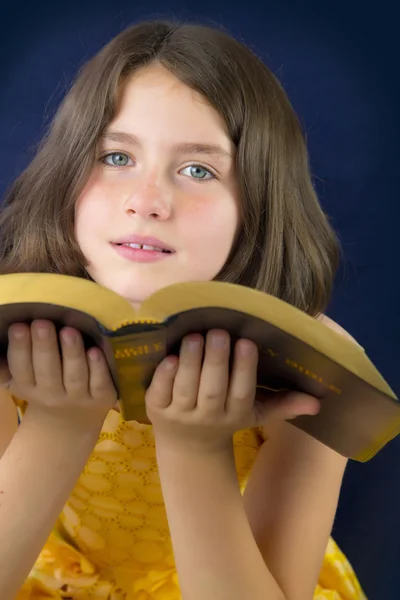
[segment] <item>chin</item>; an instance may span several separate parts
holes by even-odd
[[[144,285],[132,285],[131,281],[129,284],[116,282],[105,286],[107,287],[121,296],[129,302],[134,308],[138,309],[143,302],[153,294],[164,286],[155,286],[154,284]]]

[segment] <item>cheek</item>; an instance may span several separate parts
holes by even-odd
[[[75,211],[75,229],[77,237],[79,243],[83,233],[91,230],[88,230],[88,225],[92,219],[90,218],[93,214],[93,210],[92,208],[93,202],[89,194],[82,194],[78,199],[76,204]]]
[[[79,236],[86,234],[91,231],[98,229],[103,224],[109,222],[110,216],[112,212],[112,207],[111,203],[107,202],[104,193],[104,189],[97,185],[90,184],[86,186],[76,202],[75,215],[75,228],[79,243]]]
[[[232,198],[211,202],[206,199],[202,202],[188,203],[185,207],[181,222],[181,230],[189,245],[193,249],[201,246],[203,254],[209,255],[216,254],[215,258],[221,258],[222,254],[225,261],[234,241],[238,227],[239,219],[238,203]]]

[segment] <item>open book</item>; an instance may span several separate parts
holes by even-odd
[[[14,322],[29,322],[35,319],[50,319],[59,327],[66,325],[76,328],[82,332],[86,346],[96,345],[104,350],[119,396],[123,419],[148,423],[144,401],[145,393],[157,365],[166,355],[178,353],[181,339],[190,332],[205,333],[214,327],[230,332],[233,342],[240,337],[254,340],[259,349],[258,386],[268,390],[298,389],[321,399],[321,410],[318,415],[298,417],[290,422],[346,457],[367,461],[400,432],[400,402],[360,346],[310,316],[273,296],[238,285],[219,282],[194,282],[175,284],[158,291],[145,301],[137,313],[125,299],[92,281],[63,275],[43,273],[19,273],[0,276],[0,354],[6,355],[8,326]]]

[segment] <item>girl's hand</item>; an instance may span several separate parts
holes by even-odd
[[[233,350],[233,366],[229,378],[230,337],[225,331],[214,330],[207,333],[205,345],[202,335],[196,334],[190,335],[183,339],[179,358],[170,355],[158,366],[146,395],[147,414],[153,425],[156,440],[162,440],[175,445],[181,445],[184,449],[213,450],[231,444],[232,436],[236,431],[266,424],[273,419],[285,420],[303,414],[317,414],[320,405],[316,399],[305,394],[294,392],[284,395],[280,394],[263,401],[256,400],[258,349],[252,341],[242,339],[237,342]]]
[[[86,352],[80,332],[67,326],[61,330],[58,341],[55,326],[50,321],[36,320],[29,326],[22,323],[14,324],[9,328],[8,367],[12,378],[9,388],[12,394],[28,403],[28,413],[39,412],[42,418],[54,418],[62,422],[64,428],[70,423],[74,426],[87,428],[100,426],[108,412],[116,404],[117,396],[108,367],[103,354],[99,348],[92,348]]]
[[[7,360],[1,357],[0,358],[0,388],[8,388],[11,382],[11,375],[8,367]]]

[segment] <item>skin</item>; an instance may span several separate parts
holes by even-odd
[[[118,113],[107,129],[106,136],[99,146],[99,160],[78,200],[76,210],[76,238],[88,262],[87,270],[95,281],[115,291],[137,306],[151,294],[169,284],[192,280],[212,280],[227,260],[238,226],[238,197],[235,173],[235,150],[220,115],[197,93],[178,81],[167,70],[154,66],[138,71],[127,83],[120,98]],[[176,251],[161,262],[139,263],[130,262],[116,253],[109,242],[130,234],[157,237]],[[177,149],[176,145],[190,144],[217,145],[225,154],[221,155],[202,151]],[[136,142],[116,141],[116,131],[135,136]]]
[[[183,600],[249,600],[309,600],[313,595],[332,524],[346,460],[283,421],[298,414],[315,414],[319,408],[316,399],[297,392],[263,403],[255,399],[257,348],[250,340],[239,340],[234,347],[225,331],[213,330],[205,338],[196,334],[185,337],[179,356],[168,357],[158,366],[146,396],[146,406],[154,431],[159,472]],[[238,199],[234,168],[234,150],[221,117],[205,100],[155,64],[133,75],[121,93],[118,114],[107,130],[133,135],[141,142],[102,140],[98,162],[76,205],[76,237],[88,261],[88,272],[97,282],[121,294],[137,307],[153,292],[177,281],[213,279],[226,261],[238,229]],[[0,597],[11,600],[27,576],[96,441],[106,414],[115,406],[116,396],[102,353],[96,347],[86,355],[79,332],[67,327],[60,332],[61,358],[57,350],[57,336],[52,323],[36,320],[30,327],[18,323],[10,328],[8,362],[11,378],[10,391],[30,404],[17,432],[8,392],[0,392],[3,419],[0,423],[0,436],[4,453],[0,463],[0,486],[4,492],[0,507],[0,538],[10,540],[0,555],[0,571],[8,573],[0,583]],[[232,436],[236,430],[261,425],[271,438],[261,449],[243,499],[240,493],[233,458]],[[175,253],[159,263],[133,263],[117,254],[109,241],[131,233],[157,237],[174,248]],[[231,156],[217,156],[175,148],[182,143],[215,144]],[[193,177],[204,169],[216,176],[202,183]],[[53,483],[62,468],[62,482],[55,497]],[[16,499],[29,496],[31,512]],[[101,156],[117,152],[119,166],[112,166],[114,159]],[[228,369],[230,353],[234,357],[231,377]],[[20,538],[25,538],[22,557]],[[47,448],[54,447],[50,461]],[[47,511],[40,510],[46,500]]]

